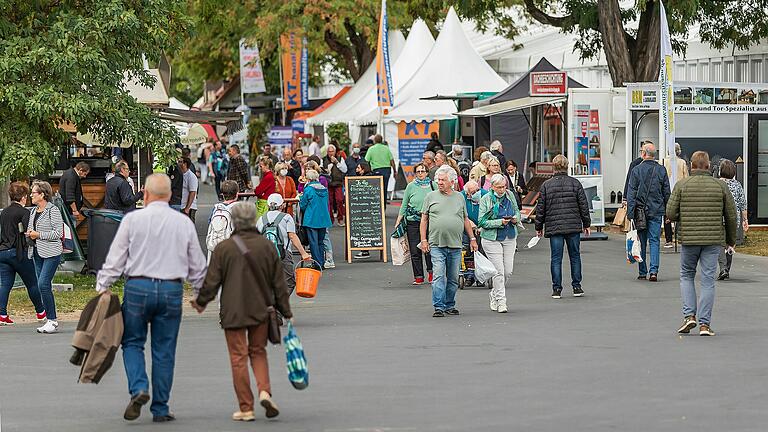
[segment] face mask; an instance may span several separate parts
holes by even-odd
[[[478,203],[481,198],[481,193],[478,189],[478,191],[474,193],[471,197],[471,200],[476,203]]]
[[[288,172],[287,169],[281,169],[280,171],[280,175],[282,176],[286,176]]]
[[[498,198],[502,198],[504,196],[503,192],[502,194],[498,194],[500,193],[494,191],[495,196]]]
[[[360,148],[352,148],[353,155],[354,154],[359,154],[360,152]]]

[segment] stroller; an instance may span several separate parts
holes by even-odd
[[[480,287],[484,286],[490,288],[492,284],[490,280],[483,284],[483,283],[478,282],[475,276],[475,270],[474,253],[470,250],[470,246],[468,242],[463,242],[462,246],[461,255],[462,258],[459,273],[458,281],[459,289],[463,289],[466,287]]]

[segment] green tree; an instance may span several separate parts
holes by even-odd
[[[621,86],[628,82],[653,81],[658,78],[660,49],[660,9],[658,0],[639,0],[623,7],[617,0],[409,0],[411,10],[441,10],[453,4],[461,16],[475,20],[481,28],[488,27],[488,23],[495,24],[497,33],[511,37],[521,32],[521,12],[541,23],[560,28],[563,32],[576,33],[578,37],[575,47],[584,59],[595,58],[604,52],[614,85]],[[762,0],[731,1],[713,0],[668,0],[665,4],[674,50],[683,54],[689,28],[698,25],[701,40],[718,49],[729,47],[746,49],[768,36],[768,16]]]
[[[348,132],[349,132],[349,128],[348,124],[344,123],[333,123],[328,126],[327,132],[330,139],[336,141],[338,149],[343,151],[348,152],[351,141]]]
[[[126,79],[135,80],[145,86],[153,86],[155,79],[143,70],[143,56],[149,59],[159,59],[164,52],[174,50],[185,38],[190,22],[186,13],[186,0],[115,1],[111,0],[64,1],[58,0],[6,0],[0,3],[0,117],[0,176],[22,177],[50,172],[60,146],[68,143],[72,137],[58,127],[66,122],[75,124],[79,132],[92,132],[107,144],[128,141],[140,146],[151,146],[156,157],[169,161],[177,133],[146,106],[140,104],[125,90]]]

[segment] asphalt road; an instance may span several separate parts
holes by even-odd
[[[544,240],[532,250],[521,249],[516,259],[514,280],[508,285],[509,314],[489,312],[487,289],[475,288],[458,292],[459,317],[433,318],[429,286],[412,287],[410,269],[372,261],[347,264],[342,260],[341,228],[332,230],[338,268],[325,273],[316,300],[292,299],[298,332],[303,341],[310,367],[310,388],[296,392],[287,382],[282,347],[269,347],[274,398],[282,414],[270,422],[260,416],[255,423],[235,423],[228,419],[236,407],[225,343],[214,312],[185,316],[182,326],[171,405],[179,421],[155,426],[147,409],[137,422],[123,422],[122,413],[129,396],[120,360],[98,386],[76,384],[77,368],[68,364],[74,323],[65,323],[61,335],[38,336],[31,325],[0,329],[0,421],[2,431],[120,431],[143,430],[192,431],[545,431],[564,430],[587,431],[764,431],[768,413],[764,406],[768,396],[768,346],[761,326],[767,306],[768,259],[736,255],[731,280],[719,285],[712,323],[717,337],[679,336],[675,332],[681,318],[678,275],[679,254],[663,253],[659,284],[635,281],[636,268],[624,263],[621,239],[582,243],[585,298],[550,299],[548,244]],[[520,240],[526,242],[533,232],[529,228]]]

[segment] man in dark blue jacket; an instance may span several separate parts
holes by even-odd
[[[627,195],[627,217],[635,221],[639,212],[644,212],[647,223],[646,229],[638,230],[638,234],[641,244],[641,254],[643,261],[639,263],[639,279],[643,280],[647,278],[653,282],[657,281],[660,257],[660,238],[667,202],[670,196],[670,187],[666,169],[656,162],[656,150],[653,143],[647,142],[642,149],[642,155],[643,161],[632,170]],[[646,245],[650,243],[650,269],[646,261]]]
[[[132,188],[127,179],[130,174],[130,170],[126,161],[119,161],[115,167],[115,176],[110,179],[106,184],[105,209],[118,210],[124,212],[128,212],[136,209],[136,202],[143,198],[143,191],[133,192]]]

